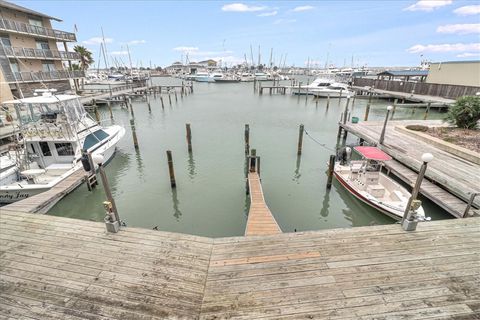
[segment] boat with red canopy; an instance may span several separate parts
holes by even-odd
[[[334,170],[334,174],[336,178],[354,197],[394,219],[399,220],[403,217],[404,212],[411,194],[403,187],[391,178],[382,172],[382,166],[383,162],[393,160],[390,156],[378,148],[370,146],[357,146],[353,149],[361,156],[361,160],[350,160],[351,149],[347,147],[341,151],[335,164]],[[416,215],[420,220],[425,218],[423,208],[419,207],[416,211]]]

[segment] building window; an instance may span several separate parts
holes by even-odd
[[[0,44],[1,44],[6,47],[11,47],[11,42],[8,35],[0,35]]]
[[[37,39],[36,43],[36,47],[37,49],[48,50],[50,49],[48,42],[44,41],[38,41]]]
[[[44,72],[49,72],[56,71],[55,65],[53,61],[43,61],[42,64],[42,68]]]
[[[10,67],[13,73],[17,73],[20,72],[19,66],[17,62],[14,60],[10,59],[9,61],[10,63]]]
[[[42,151],[43,156],[52,156],[51,151],[49,147],[47,142],[40,142],[39,141],[40,147]]]
[[[34,26],[43,27],[43,25],[42,20],[33,18],[29,18],[29,24]]]
[[[71,143],[55,143],[55,145],[58,156],[72,156],[74,155],[74,151]]]

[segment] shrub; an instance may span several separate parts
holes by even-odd
[[[447,117],[448,120],[456,125],[457,127],[467,129],[475,129],[480,118],[480,97],[465,96],[467,97],[462,97],[457,100],[454,105],[450,107]]]

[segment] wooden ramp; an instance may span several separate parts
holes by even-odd
[[[454,219],[420,223],[416,232],[404,232],[398,224],[246,237],[209,238],[137,228],[122,228],[118,234],[108,234],[103,223],[44,215],[38,215],[0,210],[0,319],[138,319],[142,320],[161,319],[256,319],[405,320],[467,320],[480,319],[480,218]]]
[[[1,208],[2,211],[5,210],[26,212],[35,213],[47,213],[49,209],[50,209],[65,196],[82,184],[86,174],[81,167],[80,169],[49,190],[39,194],[8,205]]]
[[[281,230],[265,202],[262,188],[260,178],[257,172],[249,172],[248,176],[248,180],[250,199],[250,207],[247,224],[245,232],[245,236],[266,235],[281,233]]]

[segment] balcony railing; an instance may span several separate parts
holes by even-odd
[[[16,82],[31,82],[50,81],[70,79],[76,78],[80,78],[85,76],[84,72],[79,70],[74,71],[62,70],[57,71],[51,71],[47,72],[43,71],[35,72],[14,72],[11,74],[7,74],[6,77],[7,82],[11,83]]]
[[[50,50],[31,48],[9,47],[4,47],[6,56],[11,57],[25,58],[46,59],[72,60],[80,60],[80,55],[76,52],[69,52],[54,50]]]
[[[51,38],[62,41],[76,41],[76,37],[74,33],[71,33],[43,27],[28,24],[21,22],[11,20],[7,19],[0,19],[0,30],[17,32],[22,33],[29,34],[38,37],[42,37]]]

